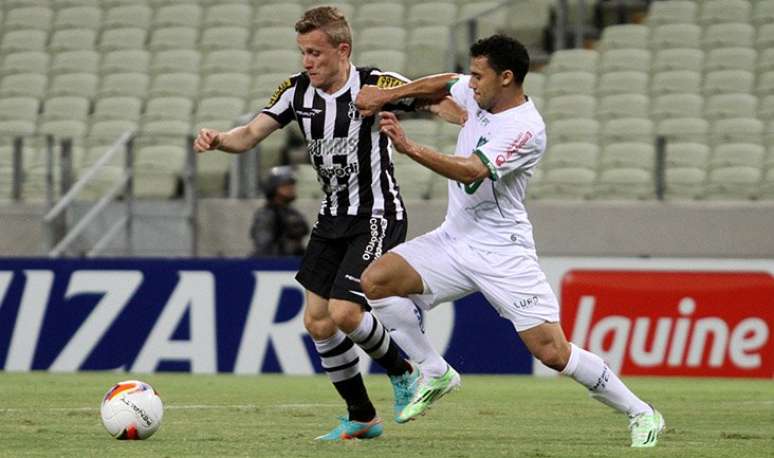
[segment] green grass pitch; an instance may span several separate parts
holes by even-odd
[[[370,376],[366,380],[374,403],[385,421],[385,435],[374,440],[319,444],[312,439],[332,428],[345,409],[325,377],[259,376],[89,373],[67,374],[0,372],[0,456],[140,457],[221,456],[288,457],[540,457],[774,457],[774,384],[771,380],[630,378],[625,382],[644,399],[653,401],[666,417],[667,429],[654,450],[630,449],[626,418],[588,397],[585,390],[569,379],[528,377],[463,375],[463,389],[440,400],[426,416],[402,426],[392,420],[392,393],[385,376]],[[147,441],[118,441],[111,438],[100,424],[98,410],[101,397],[114,382],[135,378],[151,383],[160,393],[165,403],[165,416],[160,430]]]

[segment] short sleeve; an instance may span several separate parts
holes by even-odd
[[[456,103],[464,107],[468,105],[468,101],[472,96],[472,91],[469,86],[470,76],[468,75],[463,75],[455,79],[454,79],[449,82],[449,93]]]
[[[269,100],[268,104],[263,108],[262,112],[273,118],[283,127],[294,119],[292,103],[295,90],[295,78],[289,78],[281,83],[277,88]]]
[[[401,74],[394,72],[382,72],[374,70],[371,77],[375,78],[375,85],[380,88],[388,88],[400,86],[411,82],[411,80]],[[415,111],[416,107],[416,98],[405,98],[385,105],[384,108],[387,111]]]
[[[514,171],[521,171],[531,168],[539,161],[543,150],[537,143],[535,133],[525,128],[519,129],[514,127],[490,139],[481,138],[479,147],[474,152],[489,169],[490,178],[494,181]]]

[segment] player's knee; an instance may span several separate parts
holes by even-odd
[[[304,327],[313,339],[320,340],[331,337],[336,331],[336,325],[329,317],[323,318],[315,318],[308,314],[304,314]]]
[[[369,266],[363,273],[361,276],[361,289],[368,299],[372,300],[381,299],[388,296],[386,295],[387,278],[382,269],[381,270],[375,262]]]
[[[533,355],[545,365],[555,370],[560,371],[566,366],[568,358],[559,346],[553,345],[544,345]]]
[[[348,333],[356,329],[360,322],[361,317],[360,306],[350,306],[349,304],[332,301],[329,305],[329,314],[336,327],[343,330]]]

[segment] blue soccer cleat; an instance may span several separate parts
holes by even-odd
[[[393,387],[395,402],[394,400],[395,421],[399,423],[403,423],[400,418],[400,414],[411,401],[415,395],[417,391],[421,377],[421,373],[418,367],[414,363],[409,362],[413,371],[397,376],[390,376],[390,381]]]
[[[327,441],[334,441],[358,439],[371,439],[380,436],[383,432],[383,421],[378,416],[368,422],[362,422],[350,420],[344,417],[338,417],[340,421],[339,425],[327,434],[317,437],[316,440]]]

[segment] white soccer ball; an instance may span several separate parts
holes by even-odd
[[[163,404],[157,392],[149,384],[135,380],[118,382],[104,396],[101,406],[101,417],[103,425],[114,438],[121,440],[139,440],[148,438],[159,429],[163,415]]]

